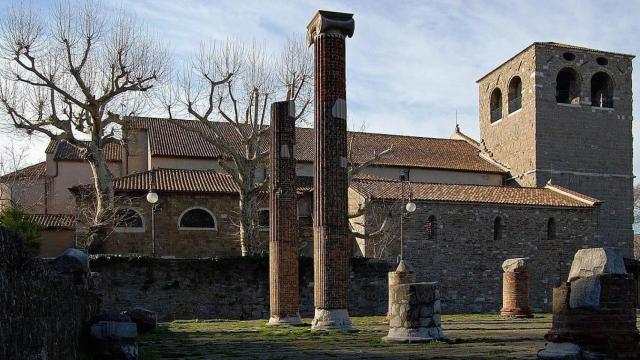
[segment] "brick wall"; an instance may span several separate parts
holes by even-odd
[[[141,306],[159,312],[159,320],[228,318],[235,319],[267,319],[269,315],[269,265],[267,257],[236,257],[213,259],[155,259],[147,257],[136,257],[100,256],[91,259],[91,270],[101,273],[96,290],[102,294],[103,306],[107,311],[121,311],[136,306]],[[356,258],[350,260],[349,312],[354,315],[384,315],[387,310],[387,273],[392,269],[387,262],[375,260]],[[313,259],[300,257],[300,314],[305,317],[313,317]]]
[[[594,246],[594,235],[598,210],[524,207],[443,203],[417,201],[417,211],[405,218],[404,227],[405,258],[415,269],[418,281],[440,281],[443,309],[447,312],[497,312],[502,304],[502,279],[501,264],[506,259],[520,257],[530,257],[529,275],[530,279],[530,306],[535,311],[550,311],[553,287],[566,280],[571,261],[576,250]],[[436,218],[436,237],[428,240],[426,229],[427,219],[433,214]],[[494,221],[497,215],[503,219],[502,239],[494,241]],[[556,221],[556,239],[547,239],[547,222],[552,216]],[[387,259],[395,259],[398,251],[391,247],[392,251],[386,254]],[[374,212],[386,205],[376,202],[369,211]]]

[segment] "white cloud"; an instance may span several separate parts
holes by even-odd
[[[478,105],[476,79],[535,41],[555,41],[633,54],[640,53],[639,2],[595,1],[391,1],[327,1],[303,0],[296,1],[232,0],[207,1],[203,0],[144,0],[127,2],[107,1],[111,6],[120,7],[136,15],[165,40],[177,57],[185,58],[203,41],[232,37],[247,41],[257,39],[278,48],[289,33],[304,33],[307,23],[318,8],[355,13],[356,28],[354,37],[347,42],[348,97],[350,117],[358,122],[365,121],[369,131],[440,137],[447,137],[453,129],[456,109],[462,129],[478,138]],[[640,148],[640,128],[635,123],[633,128],[635,148]],[[633,76],[635,93],[640,93],[640,76],[637,71]],[[640,171],[640,156],[636,156],[634,169]],[[634,118],[640,118],[637,105]]]

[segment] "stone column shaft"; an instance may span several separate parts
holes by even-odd
[[[316,146],[314,174],[314,301],[316,312],[312,328],[318,330],[345,330],[351,328],[348,312],[349,260],[351,252],[351,246],[348,230],[348,188],[346,90],[345,75],[345,37],[353,35],[354,23],[351,14],[318,11],[308,26],[308,42],[315,45],[315,142]]]
[[[270,316],[269,325],[280,325],[284,324],[297,325],[302,323],[299,314],[298,242],[297,230],[297,197],[295,185],[296,172],[295,174],[296,162],[294,154],[295,140],[295,104],[289,101],[272,103],[271,108],[271,125],[270,174],[271,178],[270,195],[270,227],[269,232],[270,284]]]

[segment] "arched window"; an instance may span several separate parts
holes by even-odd
[[[195,207],[186,210],[181,214],[178,221],[179,229],[184,230],[217,230],[217,223],[213,214],[208,209],[200,207]]]
[[[263,208],[258,210],[258,224],[259,226],[264,228],[268,228],[270,224],[270,213],[268,208]]]
[[[436,218],[434,215],[430,215],[427,221],[426,227],[426,231],[427,239],[435,239],[437,234],[437,223]]]
[[[117,209],[114,215],[114,230],[117,232],[144,232],[144,223],[141,214],[137,210],[130,208],[121,208]]]
[[[591,79],[591,100],[592,106],[596,107],[609,108],[613,108],[613,90],[612,83],[611,79],[609,75],[603,72],[597,72]]]
[[[556,80],[556,99],[557,103],[574,104],[579,104],[580,98],[580,85],[577,74],[574,69],[568,68],[563,68],[558,74]]]
[[[509,114],[521,108],[522,90],[522,82],[520,77],[516,76],[511,79],[509,86],[508,95],[508,108]]]
[[[502,240],[503,232],[503,228],[504,226],[502,218],[499,216],[494,219],[494,223],[493,236],[494,241],[498,241]]]
[[[552,240],[556,239],[556,223],[554,218],[549,218],[547,224],[547,238],[548,240]]]
[[[496,87],[491,94],[490,103],[490,119],[491,123],[495,122],[502,118],[502,95],[500,89]]]

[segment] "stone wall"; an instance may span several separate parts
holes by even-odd
[[[159,192],[160,204],[159,209],[155,215],[156,256],[169,256],[195,258],[202,257],[231,256],[241,256],[239,237],[238,222],[238,196],[233,194],[202,193],[196,194]],[[144,229],[125,232],[112,231],[106,243],[105,253],[114,254],[131,254],[152,255],[151,218],[151,206],[145,199],[145,194],[136,193],[127,195],[128,201],[127,207],[131,207],[141,215]],[[204,207],[214,214],[217,230],[187,230],[178,228],[178,221],[182,212],[193,207]],[[301,218],[298,229],[301,255],[313,256],[313,229],[311,219]],[[268,248],[268,229],[261,229],[258,233],[259,243],[258,247],[266,252]],[[268,208],[267,198],[261,198],[257,208]],[[310,195],[305,192],[298,201],[310,201]]]
[[[233,319],[269,319],[269,270],[267,257],[237,257],[210,259],[156,259],[145,257],[100,256],[91,259],[91,270],[101,273],[96,290],[102,294],[104,310],[117,312],[137,306],[141,306],[159,312],[159,320],[228,318]],[[351,315],[384,315],[387,310],[387,274],[391,267],[387,262],[354,257],[351,261],[349,303]],[[303,317],[313,317],[313,261],[309,258],[300,258],[300,312]]]
[[[509,167],[516,183],[522,186],[543,186],[550,180],[554,183],[596,198],[603,201],[599,214],[597,234],[600,246],[614,246],[623,248],[626,256],[633,256],[633,232],[632,115],[632,58],[626,55],[546,44],[537,44],[526,49],[479,80],[480,120],[481,139],[495,159]],[[607,73],[612,83],[613,108],[591,106],[592,77],[598,73]],[[562,69],[570,69],[575,72],[577,97],[569,104],[556,102],[557,76]],[[506,109],[509,80],[518,75],[523,80],[522,94],[522,109],[510,115]],[[491,124],[489,120],[490,96],[494,88],[501,88],[503,99],[503,119]]]
[[[417,281],[440,281],[443,311],[449,313],[486,312],[497,312],[502,304],[502,262],[508,258],[530,257],[530,306],[535,311],[550,311],[552,302],[552,288],[565,281],[572,258],[578,249],[595,246],[594,234],[597,223],[597,209],[581,209],[538,207],[528,207],[416,201],[417,210],[404,219],[405,258],[417,274]],[[494,240],[494,221],[497,216],[501,217],[503,222],[501,239]],[[435,215],[435,235],[433,239],[427,237],[428,218]],[[555,220],[556,236],[552,239],[548,239],[547,226],[550,217]],[[379,202],[374,202],[369,210],[375,213],[377,207],[388,209]],[[386,254],[388,259],[396,259],[397,249]]]
[[[88,321],[99,309],[98,297],[87,289],[87,274],[59,274],[51,264],[41,259],[30,257],[25,251],[20,240],[8,231],[0,228],[0,291],[0,359],[76,359]]]

